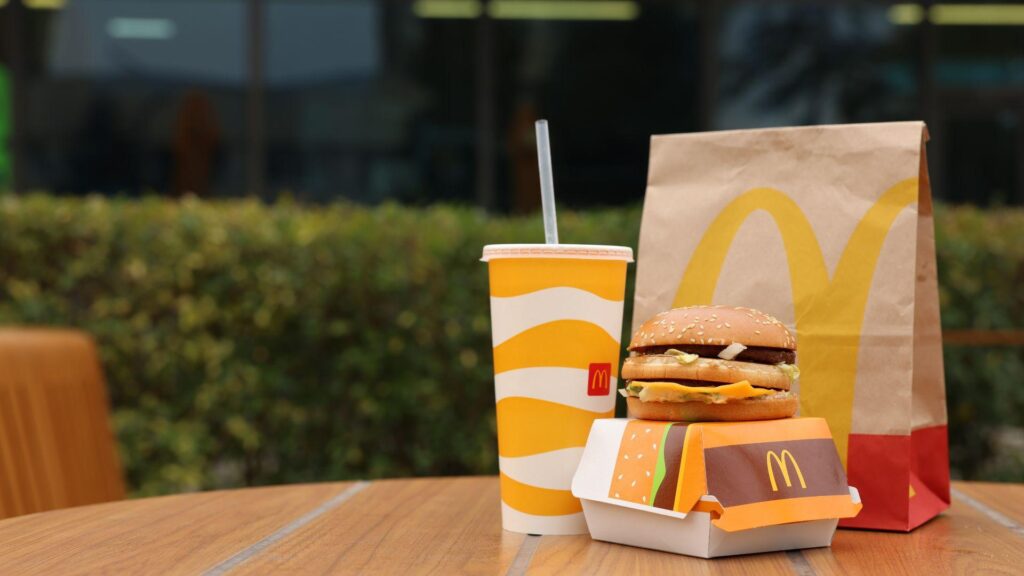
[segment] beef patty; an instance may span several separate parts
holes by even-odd
[[[747,347],[732,360],[773,365],[780,363],[795,364],[796,355],[795,351],[780,348],[758,347]],[[637,356],[659,354],[665,354],[667,350],[672,349],[706,358],[718,358],[718,354],[727,346],[709,345],[673,345],[671,346],[655,346],[639,348],[633,351],[632,355]]]

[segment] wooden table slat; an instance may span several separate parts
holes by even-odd
[[[970,482],[971,483],[955,483],[955,489],[984,505],[1005,516],[1018,525],[1024,526],[1024,485],[1019,484]]]
[[[1024,564],[1024,538],[996,522],[981,511],[954,497],[952,505],[947,511],[910,533],[901,533],[859,530],[838,530],[831,548],[804,550],[802,554],[818,574],[924,574],[931,576],[950,574],[1019,574]],[[956,484],[959,489],[964,484]]]
[[[309,574],[366,573],[505,574],[524,540],[525,536],[501,530],[498,483],[493,477],[457,478],[377,481],[342,506],[323,515],[249,563],[239,567],[233,574],[261,574],[285,572],[299,572]]]
[[[610,573],[643,574],[670,574],[718,575],[745,574],[769,576],[779,574],[789,575],[797,573],[786,553],[773,553],[732,557],[709,560],[645,549],[594,541],[587,535],[576,536],[549,536],[543,537],[527,573],[531,575],[558,575]]]
[[[0,522],[0,574],[30,574],[167,573],[197,574],[220,562],[346,489],[348,482],[189,494],[94,505],[23,516]]]

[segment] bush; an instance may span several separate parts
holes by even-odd
[[[486,473],[496,472],[486,266],[478,261],[482,244],[542,239],[540,219],[488,216],[469,208],[334,205],[310,208],[283,201],[271,206],[248,200],[225,202],[77,199],[33,195],[0,199],[0,323],[72,325],[92,333],[99,342],[114,407],[113,417],[129,482],[137,495],[231,486],[381,476]],[[1024,253],[1019,238],[1024,212],[955,208],[939,212],[939,252],[945,320],[950,327],[1020,327]],[[995,429],[1019,425],[1024,408],[1024,361],[1021,348],[947,350],[954,460],[963,475],[972,477],[984,469]],[[561,235],[565,241],[635,245],[641,212],[634,208],[560,214]]]
[[[937,249],[943,326],[948,329],[1024,330],[1024,209],[1006,209],[984,211],[970,206],[939,211],[937,215]],[[1024,481],[1024,455],[1014,438],[1024,434],[1024,347],[958,347],[946,345],[945,356],[951,451],[954,473],[966,478]]]

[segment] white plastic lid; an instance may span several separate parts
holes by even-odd
[[[498,244],[494,245],[485,245],[481,261],[486,262],[494,259],[505,258],[543,258],[617,260],[628,262],[633,262],[633,252],[631,247],[603,245],[561,244]]]

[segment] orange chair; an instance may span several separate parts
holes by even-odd
[[[0,334],[0,518],[15,516],[54,509],[121,499],[125,496],[124,480],[109,419],[108,400],[95,344],[89,336],[76,331],[52,329],[1,329]]]

